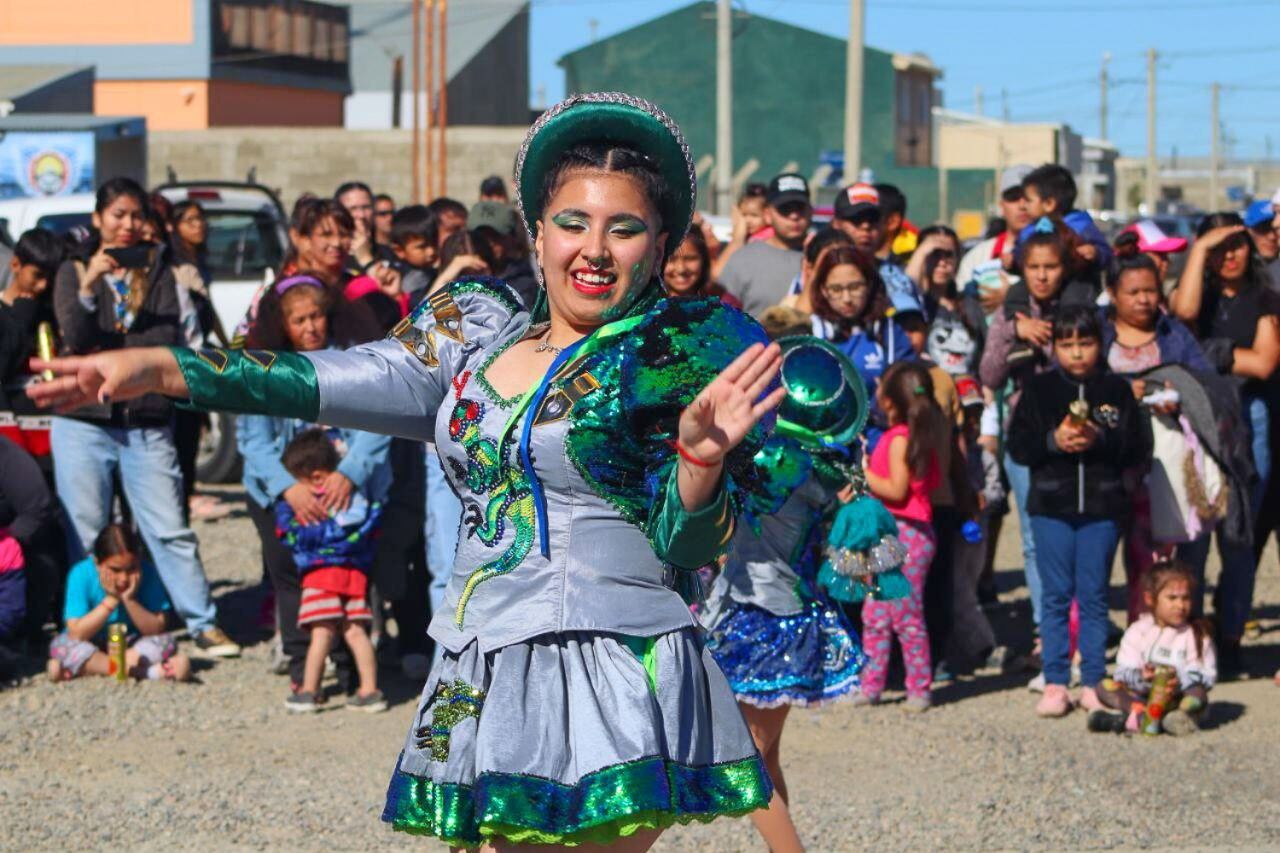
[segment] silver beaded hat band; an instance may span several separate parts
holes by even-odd
[[[572,95],[548,109],[531,126],[517,154],[514,171],[515,200],[530,240],[535,238],[535,223],[540,219],[539,198],[547,174],[563,153],[576,145],[587,142],[610,142],[632,148],[653,159],[668,185],[671,200],[661,212],[664,231],[668,231],[667,254],[673,253],[689,228],[697,195],[696,175],[693,160],[686,141],[677,124],[659,107],[641,98],[619,92],[597,92]]]

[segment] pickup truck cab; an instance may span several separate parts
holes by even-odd
[[[277,197],[269,189],[251,182],[196,181],[184,182],[171,181],[155,189],[172,203],[189,200],[200,202],[208,221],[206,261],[212,278],[209,297],[228,335],[245,315],[263,285],[273,279],[288,246],[286,215]],[[28,228],[43,227],[63,235],[78,226],[90,227],[95,195],[86,194],[0,200],[0,238],[12,245]],[[227,482],[238,477],[240,460],[236,449],[233,416],[214,412],[201,441],[196,474],[203,482]]]

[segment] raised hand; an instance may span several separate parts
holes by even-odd
[[[679,442],[684,453],[706,466],[715,466],[737,445],[765,414],[777,406],[785,395],[785,389],[778,388],[760,400],[761,395],[778,373],[781,366],[781,351],[776,343],[766,347],[760,344],[752,345],[705,387],[681,415],[678,427]]]

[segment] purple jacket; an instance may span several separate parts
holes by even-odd
[[[1206,359],[1198,342],[1187,328],[1177,319],[1162,312],[1158,317],[1156,325],[1156,341],[1160,354],[1162,365],[1176,364],[1197,372],[1211,373],[1215,372]],[[1104,309],[1101,317],[1102,335],[1100,359],[1106,364],[1110,350],[1116,339],[1116,334],[1114,321],[1109,310]]]

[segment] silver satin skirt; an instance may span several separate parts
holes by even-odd
[[[607,843],[637,831],[746,813],[766,806],[773,790],[729,686],[694,627],[648,639],[586,632],[545,635],[482,655],[474,641],[457,654],[446,651],[428,679],[415,720],[389,787],[383,818],[398,830],[437,837],[454,846],[474,846],[494,837],[522,843]]]

